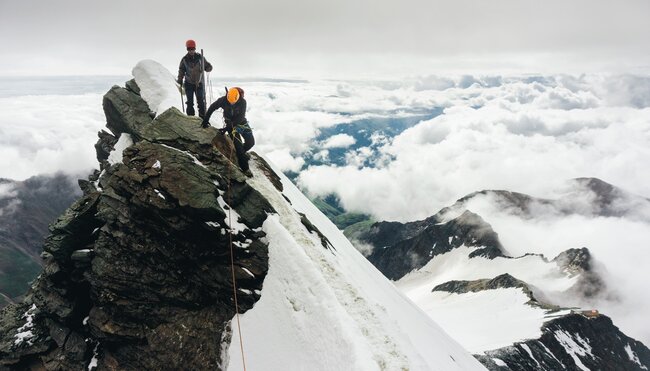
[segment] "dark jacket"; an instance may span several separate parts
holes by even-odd
[[[185,78],[185,82],[197,85],[201,82],[201,61],[202,57],[200,53],[195,53],[193,57],[188,53],[182,58],[180,63],[177,81],[181,82],[183,78]],[[206,59],[204,62],[204,68],[206,72],[212,71],[212,66]]]
[[[209,106],[203,121],[208,122],[213,112],[219,108],[223,108],[223,115],[226,125],[227,130],[230,132],[235,126],[243,126],[248,127],[248,123],[246,117],[245,118],[247,104],[245,98],[240,98],[234,105],[229,103],[226,96],[222,96]]]

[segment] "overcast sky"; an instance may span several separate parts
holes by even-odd
[[[648,71],[650,64],[650,43],[646,42],[650,31],[650,0],[463,0],[445,1],[412,0],[244,1],[147,1],[24,0],[18,1],[0,0],[0,75],[112,74],[127,75],[134,63],[143,59],[154,59],[173,69],[184,52],[184,40],[194,38],[222,76],[321,77],[365,76],[372,77],[411,73],[429,74],[449,70],[504,72],[591,72],[615,70],[629,72]]]

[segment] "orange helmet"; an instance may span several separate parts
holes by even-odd
[[[188,40],[187,40],[185,44],[186,46],[186,48],[196,48],[196,44],[194,40],[190,39]]]
[[[237,102],[239,100],[240,96],[239,90],[236,88],[230,88],[227,93],[227,99],[229,103],[233,104]]]

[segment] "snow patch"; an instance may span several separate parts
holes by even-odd
[[[584,357],[588,355],[592,357],[594,356],[591,352],[591,347],[588,342],[583,339],[577,334],[573,334],[573,336],[565,331],[561,330],[556,332],[555,332],[554,336],[560,343],[575,362],[576,366],[585,371],[589,371],[589,369],[581,362],[580,357]]]
[[[182,112],[182,108],[177,104],[180,99],[179,86],[175,81],[175,77],[164,67],[159,63],[152,60],[144,60],[137,63],[133,69],[132,73],[139,88],[141,97],[147,102],[150,110],[158,115],[170,108],[175,107]]]
[[[256,277],[255,276],[251,271],[244,267],[241,267],[242,270],[250,276],[252,277]]]
[[[154,189],[155,192],[158,196],[164,200],[166,199],[164,195],[157,189]]]
[[[492,358],[496,365],[502,367],[507,367],[507,364],[502,360],[498,358]]]
[[[97,368],[98,364],[98,351],[99,343],[97,343],[95,347],[93,352],[93,356],[87,368],[88,371],[92,371],[93,369]]]
[[[114,149],[110,153],[108,157],[108,161],[111,165],[121,163],[123,159],[123,151],[134,143],[130,134],[122,133],[119,138],[117,142],[114,146]]]
[[[152,165],[152,168],[157,169],[161,169],[161,164],[159,160],[155,160],[157,161]]]
[[[648,368],[642,364],[636,353],[632,350],[630,345],[626,344],[624,348],[630,360],[638,365],[641,369],[648,370]]]
[[[537,361],[528,345],[521,343],[521,347],[529,354],[530,358],[534,360],[538,367],[541,367],[540,363]]]
[[[31,304],[33,305],[25,312],[21,318],[26,319],[26,323],[17,330],[17,333],[14,338],[15,338],[14,345],[17,346],[25,342],[30,346],[33,345],[35,335],[32,331],[34,324],[34,313],[37,308],[35,304]]]
[[[230,226],[230,232],[236,235],[248,229],[246,225],[240,222],[239,221],[240,217],[238,213],[231,207],[226,203],[222,195],[217,198],[219,204],[226,214],[227,217],[226,220]]]

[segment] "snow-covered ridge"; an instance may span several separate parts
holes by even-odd
[[[483,369],[476,360],[398,291],[357,251],[334,225],[280,172],[276,171],[282,180],[283,192],[279,192],[263,174],[260,162],[254,161],[252,167],[255,177],[248,182],[269,201],[278,213],[269,217],[263,226],[269,243],[269,269],[260,300],[253,308],[241,316],[242,335],[247,355],[247,367],[274,370],[284,369],[289,358],[292,369],[329,370],[385,370],[401,369],[422,370],[439,369],[452,370]],[[237,332],[234,331],[229,352],[229,371],[242,369]],[[319,236],[314,232],[310,233],[301,221],[301,212],[331,242],[333,249],[325,249]]]

